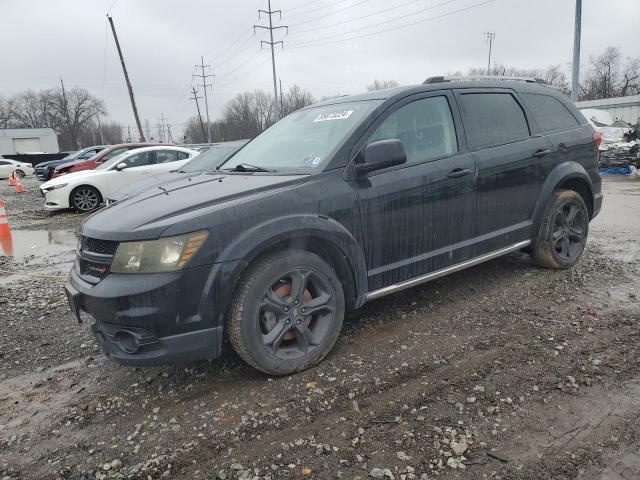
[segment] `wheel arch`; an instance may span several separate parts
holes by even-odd
[[[543,185],[534,208],[533,219],[533,226],[537,229],[542,219],[546,205],[549,199],[554,192],[560,189],[567,189],[575,191],[580,194],[588,208],[590,219],[594,216],[595,201],[593,191],[593,185],[590,176],[582,166],[575,162],[564,162],[555,167],[547,177]]]
[[[297,249],[308,251],[316,254],[329,263],[339,277],[344,289],[346,306],[348,310],[356,309],[364,303],[367,290],[366,264],[363,251],[351,233],[342,224],[328,217],[316,215],[293,215],[271,220],[245,231],[226,247],[218,257],[203,293],[203,303],[200,308],[203,317],[213,315],[215,324],[220,324],[226,315],[231,297],[247,267],[264,255],[280,250]]]

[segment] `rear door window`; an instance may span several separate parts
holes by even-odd
[[[499,93],[473,93],[460,95],[461,110],[467,140],[472,150],[510,143],[523,140],[530,136],[529,126],[522,108],[511,93]]]
[[[156,162],[157,164],[174,162],[178,160],[178,155],[177,157],[178,152],[174,150],[158,150],[155,152],[156,158]]]
[[[369,139],[368,143],[383,140],[394,139],[401,140],[407,155],[407,164],[416,164],[438,158],[449,156],[457,152],[458,148],[455,128],[450,108],[446,97],[438,96],[416,100],[401,107],[389,115],[377,128]]]
[[[579,123],[567,108],[557,99],[549,95],[525,93],[527,94],[520,94],[525,104],[529,109],[542,133],[548,133],[557,130],[565,130],[579,126]]]

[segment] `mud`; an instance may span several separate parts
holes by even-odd
[[[46,269],[63,269],[65,251],[0,261],[0,479],[230,478],[561,479],[637,479],[640,461],[640,306],[638,302],[640,273],[640,181],[605,179],[605,210],[591,225],[588,248],[578,265],[569,271],[549,271],[535,267],[525,253],[514,254],[371,303],[349,315],[334,351],[316,368],[285,378],[269,378],[244,365],[229,348],[220,360],[175,367],[130,370],[104,359],[89,333],[89,325],[78,326],[65,306],[58,272],[46,277]],[[18,230],[60,230],[75,233],[82,217],[69,213],[41,216],[33,181],[22,198],[1,185],[0,193]],[[69,240],[60,249],[75,247]],[[59,247],[47,244],[36,250]]]

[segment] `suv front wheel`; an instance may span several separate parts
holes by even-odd
[[[572,190],[557,190],[547,204],[538,237],[534,241],[532,247],[532,255],[535,261],[542,267],[553,269],[564,269],[572,267],[580,257],[585,247],[587,239],[589,226],[589,212],[581,195]]]
[[[298,250],[291,250],[274,253],[262,258],[248,269],[241,279],[232,300],[228,321],[228,333],[231,344],[239,355],[250,365],[268,374],[285,375],[311,367],[323,359],[333,347],[341,330],[345,311],[345,305],[343,289],[338,277],[330,266],[314,253]]]

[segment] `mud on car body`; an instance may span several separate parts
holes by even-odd
[[[124,365],[150,365],[217,357],[225,337],[247,363],[270,374],[286,374],[306,368],[325,358],[339,335],[345,312],[362,306],[365,302],[526,247],[540,265],[550,268],[568,268],[577,261],[585,245],[590,220],[598,213],[602,200],[597,166],[598,138],[579,111],[560,94],[545,86],[523,81],[448,81],[437,78],[418,85],[335,99],[292,113],[254,139],[214,171],[182,178],[124,199],[91,216],[82,225],[78,256],[66,288],[72,310],[88,312],[95,320],[92,329],[105,352]]]

